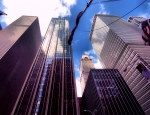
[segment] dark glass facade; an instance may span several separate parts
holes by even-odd
[[[114,69],[91,69],[87,82],[83,95],[82,100],[83,98],[83,105],[85,110],[90,110],[95,115],[145,115],[144,111],[142,109],[138,103],[134,96],[125,82],[118,70]],[[92,114],[87,111],[85,111],[86,113],[84,114],[89,115]]]
[[[0,30],[2,30],[2,27],[0,23]]]
[[[91,32],[91,42],[96,53],[100,61],[102,62],[103,68],[113,68],[118,69],[123,78],[136,98],[143,110],[144,110],[145,114],[149,115],[150,111],[150,97],[147,95],[150,95],[150,81],[149,83],[150,78],[145,77],[137,68],[139,64],[142,64],[146,69],[144,70],[150,71],[150,46],[146,46],[144,45],[144,41],[142,39],[142,30],[136,26],[128,22],[123,19],[119,19],[120,17],[112,15],[102,15],[96,14],[94,20],[92,30],[96,30]],[[118,20],[114,23],[110,25],[107,25],[115,21],[116,20]],[[100,28],[102,29],[97,29]]]
[[[15,111],[14,114],[17,115],[33,114],[36,115],[76,115],[78,114],[77,107],[77,98],[76,91],[74,74],[73,63],[71,48],[67,43],[67,42],[69,35],[69,21],[63,18],[53,18],[50,23],[46,33],[45,37],[36,57],[36,58],[28,79],[21,95]]]
[[[31,67],[38,50],[40,45],[42,41],[39,26],[38,18],[33,16],[22,16],[14,22],[4,29],[0,31],[0,115],[10,115],[13,110],[13,108],[18,99],[18,98],[26,80]]]

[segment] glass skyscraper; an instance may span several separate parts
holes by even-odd
[[[9,25],[4,29],[0,31],[0,115],[11,115],[12,112],[16,102],[18,101],[18,96],[19,96],[23,86],[26,81],[29,72],[36,55],[42,41],[41,36],[39,25],[38,17],[34,16],[22,16]]]
[[[68,45],[67,42],[69,35],[69,23],[67,19],[63,18],[52,18],[52,19],[47,30],[45,37],[42,44],[41,45],[37,54],[25,85],[23,89],[19,99],[14,110],[14,114],[17,115],[26,115],[24,114],[35,115],[78,115],[77,106],[77,98],[75,82],[74,74],[72,53],[71,46]]]
[[[140,106],[129,88],[125,82],[117,69],[91,69],[83,95],[82,99],[83,101],[83,106],[85,110],[88,110],[92,111],[93,113],[93,115],[145,115],[144,112]],[[85,115],[90,112],[86,111],[85,112],[87,113]]]

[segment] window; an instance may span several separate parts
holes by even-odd
[[[147,79],[149,80],[150,78],[150,71],[142,64],[140,64],[136,67],[140,73]]]

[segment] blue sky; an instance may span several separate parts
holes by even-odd
[[[59,16],[68,18],[70,22],[70,32],[75,25],[75,23],[76,17],[80,11],[84,10],[86,6],[86,1],[89,2],[89,0],[37,0],[12,0],[14,1],[8,0],[0,0],[0,9],[9,15],[0,17],[0,21],[2,25],[3,29],[4,28],[22,15],[29,15],[38,16],[39,18],[40,26],[42,37],[45,35],[45,32],[52,17],[59,17]],[[122,16],[131,10],[145,0],[119,0],[121,1],[102,3],[104,4],[94,4],[89,7],[81,18],[78,27],[79,29],[90,31],[92,25],[92,21],[94,14],[110,14],[115,15]],[[96,67],[100,67],[98,60],[94,52],[90,42],[89,40],[89,36],[90,32],[84,32],[77,29],[75,32],[73,42],[72,41],[73,51],[76,78],[78,79],[77,82],[79,86],[79,68],[80,60],[83,54],[89,54],[96,66]],[[142,16],[146,18],[150,18],[150,0],[147,0],[144,4],[139,7],[128,15],[123,18],[127,20],[129,16]],[[100,2],[103,0],[93,0],[93,4],[95,2]]]

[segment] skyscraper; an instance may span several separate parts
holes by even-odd
[[[63,18],[53,18],[50,23],[41,46],[36,57],[28,78],[22,92],[16,105],[14,108],[13,114],[18,115],[26,114],[31,115],[31,114],[38,115],[78,115],[77,99],[75,83],[72,54],[71,48],[67,43],[67,42],[69,35],[69,23],[67,19]]]
[[[141,27],[141,23],[146,20],[146,18],[133,16],[131,16],[128,18],[128,22],[138,27]]]
[[[150,79],[149,75],[150,69],[150,46],[145,46],[142,37],[142,30],[139,28],[133,25],[122,19],[119,19],[120,17],[112,15],[100,15],[96,14],[94,18],[90,39],[94,49],[98,57],[103,64],[103,68],[114,68],[118,69],[127,84],[138,101],[144,111],[147,115],[150,113],[150,96],[149,98],[150,92],[150,82],[148,82]]]
[[[140,106],[130,90],[120,74],[118,70],[114,69],[91,69],[83,95],[82,100],[83,98],[83,106],[86,111],[85,110],[86,114],[90,111],[93,112],[94,115],[145,115],[144,112]],[[90,115],[92,113],[88,114]]]
[[[42,41],[41,36],[38,19],[36,16],[22,16],[7,27],[4,29],[0,31],[0,115],[10,115],[21,91],[27,78],[28,78],[28,74],[38,50],[40,45]]]
[[[80,76],[81,90],[82,94],[83,93],[87,80],[89,75],[90,69],[95,68],[91,58],[87,55],[82,55],[82,58],[80,62]]]
[[[0,23],[0,30],[2,30],[2,27]]]

